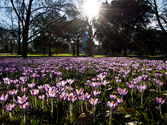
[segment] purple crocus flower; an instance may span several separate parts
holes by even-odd
[[[158,104],[163,105],[161,104],[165,103],[166,99],[162,100],[162,98],[160,98],[156,97],[155,100]]]
[[[61,86],[65,86],[67,82],[68,81],[63,81],[65,80],[61,81],[60,82]]]
[[[9,112],[11,112],[15,109],[16,105],[17,104],[12,104],[8,103],[10,104],[4,106],[5,109]]]
[[[124,100],[119,98],[117,98],[117,103],[119,104],[123,103]]]
[[[15,86],[17,89],[18,91],[18,87],[21,85],[19,84],[15,84]]]
[[[63,101],[65,101],[68,96],[68,93],[62,92],[64,93],[59,94],[59,99]]]
[[[69,94],[67,99],[69,100],[67,101],[71,101],[73,103],[77,100],[77,96],[72,93]]]
[[[105,80],[101,83],[105,86],[110,83],[110,81],[108,82]]]
[[[14,100],[18,105],[22,105],[27,101],[28,97],[27,98],[24,94],[22,97],[17,96],[17,102],[14,98]]]
[[[94,90],[96,91],[93,91],[93,95],[96,97],[97,96],[102,92],[98,90],[99,91]]]
[[[21,87],[21,91],[25,93],[28,89],[29,88],[24,88],[26,87],[22,88]]]
[[[39,90],[37,89],[34,89],[30,90],[31,95],[33,96],[37,96],[39,94]]]
[[[74,82],[74,78],[73,80],[71,79],[67,79],[67,81],[70,85]]]
[[[21,84],[25,84],[27,80],[27,79],[26,75],[25,77],[19,77],[19,81]]]
[[[127,81],[126,84],[127,85],[129,89],[132,89],[136,86],[133,84],[129,84]]]
[[[147,87],[147,85],[140,85],[135,87],[141,92],[143,92]]]
[[[51,98],[52,98],[56,97],[56,93],[58,93],[53,89],[54,90],[50,89],[46,92],[46,94],[47,96]]]
[[[94,106],[98,104],[99,103],[101,102],[97,100],[99,99],[98,98],[94,99],[95,98],[90,98],[89,101],[90,104]]]
[[[39,86],[37,86],[39,90],[42,90],[43,88],[43,86],[41,85]]]
[[[121,81],[121,79],[116,79],[115,81],[118,83],[122,82]]]
[[[91,95],[87,93],[84,94],[85,98],[85,99],[89,99]]]
[[[160,82],[159,81],[158,86],[161,86],[165,83]]]
[[[128,92],[128,91],[125,87],[125,89],[118,88],[117,90],[120,95],[121,96],[125,96]]]
[[[14,81],[12,80],[7,77],[5,78],[3,78],[3,80],[6,85],[9,85]]]
[[[98,77],[101,81],[103,81],[103,79],[107,76],[105,75],[100,74],[96,76]]]
[[[77,96],[78,95],[82,95],[84,92],[84,90],[80,88],[79,91],[77,88],[76,91]]]
[[[9,90],[9,94],[13,96],[17,94],[18,90],[12,89],[14,90]]]
[[[18,105],[19,108],[24,111],[25,110],[29,107],[29,102],[26,102],[26,103],[22,105]]]
[[[59,91],[62,92],[66,89],[66,90],[73,91],[73,87],[69,86],[65,86],[65,89],[62,87],[59,88]]]
[[[113,95],[108,96],[112,99],[110,100],[115,100],[117,97],[118,96],[111,94]]]
[[[86,99],[85,98],[84,94],[79,96],[78,95],[78,99],[82,101]]]
[[[2,104],[3,103],[8,99],[9,95],[7,93],[4,97],[4,94],[1,94],[0,99],[0,103]]]
[[[44,84],[43,87],[45,90],[46,91],[50,90],[48,89],[51,88],[50,84]]]
[[[13,80],[14,85],[15,84],[20,82],[18,81],[20,80],[17,79]]]
[[[46,96],[44,95],[39,95],[39,99],[41,100],[45,100],[46,98]]]
[[[32,89],[34,86],[35,88],[36,83],[33,83],[29,84],[28,82],[28,85],[27,83],[28,87]]]
[[[89,85],[94,88],[98,88],[101,84],[100,82],[91,82]]]
[[[116,107],[117,103],[118,102],[110,101],[112,102],[108,101],[107,102],[107,106],[112,109],[115,107]]]

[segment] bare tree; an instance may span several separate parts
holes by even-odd
[[[57,1],[49,0],[38,0],[40,1],[34,0],[6,0],[5,3],[5,8],[9,10],[12,10],[15,14],[17,16],[18,22],[21,22],[22,40],[22,54],[23,58],[27,58],[27,53],[28,45],[31,41],[30,40],[35,36],[39,34],[43,29],[36,30],[36,31],[34,34],[32,27],[33,22],[41,15],[43,15],[49,13],[55,13],[53,12],[60,13],[61,11],[61,15],[64,16],[74,14],[70,11],[74,9],[74,5],[69,1],[65,0],[55,0]],[[54,21],[54,19],[51,20]]]
[[[157,28],[161,29],[163,32],[163,33],[167,34],[167,29],[166,31],[167,25],[167,1],[165,0],[150,0],[149,3],[152,8],[153,8],[153,12],[151,12],[155,15],[154,17],[154,21],[156,21],[156,24]]]

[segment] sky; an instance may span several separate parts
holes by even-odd
[[[9,19],[11,17],[12,15],[5,15],[4,11],[1,9],[0,10],[0,16],[1,14],[0,19],[0,24],[1,24],[7,27],[8,28],[10,28],[11,25],[8,24],[11,24],[11,20]],[[162,0],[159,0],[159,7],[163,5]],[[3,2],[1,2],[5,0],[0,0],[0,6],[3,6]],[[105,0],[99,0],[100,3],[105,2],[107,1]],[[154,26],[157,24],[154,22],[150,25]],[[108,4],[109,3],[113,0],[107,0]],[[95,44],[98,44],[97,40],[96,42],[95,40]],[[9,18],[8,18],[5,17],[8,16]]]

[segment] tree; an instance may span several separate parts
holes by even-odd
[[[153,10],[150,12],[155,15],[153,20],[156,21],[156,25],[157,27],[155,28],[158,28],[162,30],[163,32],[163,33],[167,34],[166,26],[167,24],[167,2],[165,0],[161,1],[155,0],[149,0],[149,4],[152,8]]]
[[[55,1],[49,0],[41,0],[37,2],[38,1],[30,0],[6,0],[6,8],[10,8],[15,11],[14,12],[18,19],[21,23],[22,35],[23,39],[22,44],[22,54],[23,58],[27,58],[27,50],[29,42],[32,38],[40,33],[42,29],[38,30],[35,34],[30,33],[32,32],[31,25],[39,16],[48,13],[61,12],[61,14],[65,16],[65,15],[69,14],[68,15],[74,14],[70,11],[74,9],[74,8],[73,4],[68,2],[69,1],[63,0],[59,0]],[[41,14],[38,14],[39,13]]]
[[[150,11],[150,7],[148,5],[147,1],[142,0],[138,1],[134,0],[122,0],[118,1],[113,1],[109,4],[106,2],[107,3],[103,3],[103,7],[102,8],[100,11],[101,16],[99,16],[99,19],[98,19],[101,26],[102,27],[104,24],[106,27],[107,28],[103,28],[103,34],[106,34],[105,41],[110,43],[111,42],[118,46],[120,47],[114,47],[116,50],[121,49],[124,51],[124,56],[127,56],[126,51],[126,50],[128,47],[130,41],[132,41],[135,30],[141,28],[146,27],[149,22],[149,16],[151,16],[147,13]],[[108,34],[111,34],[109,35],[113,37],[111,38],[109,38]],[[104,29],[108,30],[107,33]]]
[[[65,22],[62,30],[64,38],[67,39],[67,40],[71,46],[73,53],[74,56],[75,54],[75,46],[77,46],[77,56],[79,56],[79,43],[84,41],[83,40],[83,39],[85,31],[87,25],[87,21],[86,23],[85,21],[78,18],[73,18],[75,19]]]
[[[34,21],[33,26],[34,26],[33,29],[34,29],[33,32],[35,33],[39,31],[37,30],[43,29],[37,37],[33,41],[35,49],[43,47],[45,52],[46,47],[49,47],[49,56],[53,55],[51,54],[53,49],[51,48],[55,46],[56,46],[57,43],[62,42],[62,38],[61,33],[62,24],[66,21],[66,17],[64,15],[63,17],[58,13],[55,12],[54,14],[42,15],[35,20],[37,21]],[[39,46],[39,42],[41,41],[41,43]],[[54,22],[53,20],[54,18]]]

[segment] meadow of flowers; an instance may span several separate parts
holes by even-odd
[[[109,57],[110,58],[102,57],[93,58],[91,57],[60,57],[44,58],[38,57],[40,58],[30,58],[26,59],[16,58],[1,58],[0,63],[0,119],[1,123],[6,124],[65,124],[121,124],[167,124],[167,105],[166,101],[167,95],[167,84],[166,86],[167,78],[167,61],[157,60],[149,60],[145,59],[141,60],[137,58]]]

